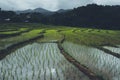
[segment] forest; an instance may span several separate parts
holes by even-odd
[[[33,12],[35,13],[23,13],[17,14],[16,12],[12,11],[5,11],[0,9],[0,23],[22,23],[20,22],[25,23],[37,23],[48,24],[57,25],[72,26],[92,28],[107,29],[120,29],[120,23],[119,25],[120,19],[120,7],[119,5],[114,6],[110,6],[106,5],[106,6],[94,4],[89,4],[86,6],[84,6],[72,9],[61,13],[55,12],[54,13],[50,15],[46,15],[41,13]]]
[[[73,9],[63,10],[59,10],[54,12],[50,12],[46,10],[39,8],[31,11],[27,10],[21,12],[13,11],[2,10],[3,8],[0,9],[0,80],[120,80],[120,5],[113,5],[115,6],[105,5],[89,4],[86,6],[77,7]],[[27,2],[25,1],[19,0],[21,4]],[[44,0],[36,0],[35,4],[39,2]],[[26,9],[25,4],[20,8]],[[68,7],[65,3],[64,8]],[[35,6],[29,3],[26,4]],[[36,12],[40,10],[43,12]],[[6,0],[9,2],[13,3],[13,2]],[[8,4],[7,7],[9,9]],[[17,2],[18,0],[14,1]],[[33,0],[26,0],[31,1]],[[6,8],[6,6],[3,7]],[[61,1],[63,0],[58,0]]]

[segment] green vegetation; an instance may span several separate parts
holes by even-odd
[[[104,80],[119,80],[120,76],[119,77],[120,68],[119,70],[120,66],[120,60],[117,58],[111,55],[107,54],[104,52],[98,49],[86,46],[83,46],[69,42],[64,42],[62,46],[63,46],[66,52],[75,59],[82,64],[86,66],[91,70],[97,74],[97,75],[102,76],[103,76]]]
[[[39,41],[44,42],[49,42],[47,41],[54,42],[55,42],[61,39],[62,38],[62,34],[61,36],[57,31],[58,30],[46,30],[45,35],[44,33],[44,38],[39,40]]]
[[[30,31],[22,34],[18,36],[7,38],[0,39],[0,48],[3,48],[13,44],[16,43],[30,39],[35,37],[39,36],[42,31],[42,29],[34,29]]]
[[[83,29],[78,28],[74,33],[73,30],[71,30],[63,31],[62,33],[66,35],[66,40],[71,42],[84,45],[93,46],[109,45],[116,45],[120,44],[120,34],[119,36],[120,32],[120,31],[108,30],[100,30],[100,31],[97,29],[91,29],[87,30],[89,29],[85,29],[81,28]],[[90,30],[92,31],[89,31]]]
[[[12,34],[19,33],[25,31],[29,30],[27,29],[29,28],[20,28],[19,30],[15,30],[11,31],[8,29],[8,31],[5,31],[3,32],[4,31],[0,32],[0,35],[8,34]]]
[[[80,69],[77,65],[73,64],[70,63],[75,62],[81,65],[100,77],[100,78],[104,78],[106,80],[117,80],[120,78],[119,75],[119,69],[120,67],[119,62],[120,64],[119,58],[111,54],[107,54],[111,52],[109,51],[118,53],[118,57],[119,56],[119,52],[120,38],[120,31],[118,30],[104,30],[100,29],[84,28],[71,27],[46,25],[38,24],[4,24],[0,25],[0,34],[5,35],[12,35],[8,37],[0,37],[0,51],[1,55],[0,56],[3,60],[0,61],[0,71],[1,75],[0,76],[0,80],[6,79],[7,80],[18,79],[29,80],[27,79],[34,80],[40,79],[43,80],[70,80],[68,79],[77,80],[89,80],[88,77],[90,78],[87,74],[83,75],[84,71],[80,70]],[[103,48],[109,50],[108,53],[103,50],[101,50],[97,47]],[[67,62],[67,58],[72,59],[71,58],[75,59],[72,62],[68,60]],[[18,35],[12,36],[17,33],[21,33]],[[24,42],[21,45],[20,44],[19,46],[20,42]],[[64,49],[67,52],[63,52]],[[43,37],[40,38],[41,34]],[[62,45],[62,40],[64,40]],[[32,44],[29,44],[29,40],[30,42]],[[63,53],[65,54],[63,58]],[[28,41],[28,45],[26,44]],[[118,46],[118,47],[114,47],[114,46]],[[68,57],[68,56],[68,55],[72,57]],[[59,45],[60,43],[61,47]]]
[[[9,25],[5,24],[4,25],[0,25],[0,28],[4,30],[6,30],[6,31],[4,31],[0,32],[0,34],[15,34],[22,31],[27,31],[25,30],[32,29],[33,30],[31,30],[32,31],[21,33],[20,35],[16,36],[12,36],[8,38],[2,38],[1,36],[0,41],[0,47],[2,47],[2,46],[17,42],[26,40],[40,35],[40,32],[45,31],[44,36],[44,38],[37,41],[39,42],[56,41],[60,40],[63,36],[64,34],[65,36],[65,40],[71,42],[83,45],[94,46],[111,45],[120,45],[120,31],[118,30],[107,30],[97,29],[81,28],[77,28],[61,26],[44,25],[40,24],[7,24]],[[11,31],[10,30],[14,30],[15,31]],[[9,31],[8,32],[7,30],[9,30]],[[32,28],[35,28],[33,29]]]
[[[58,48],[56,43],[44,43],[42,44],[34,43],[30,45],[28,45],[18,50],[17,50],[10,55],[8,56],[4,59],[0,61],[0,80],[19,80],[19,79],[22,80],[91,80],[88,77],[78,70],[78,68],[77,68],[65,59]]]

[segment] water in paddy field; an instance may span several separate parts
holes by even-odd
[[[104,46],[104,48],[116,53],[120,54],[120,48],[118,48],[112,47]],[[118,45],[118,47],[119,47],[119,46]]]
[[[39,43],[33,43],[33,44],[25,46],[25,47],[19,49],[7,56],[7,57],[0,61],[0,80],[89,80],[87,76],[86,76],[81,72],[74,66],[66,60],[62,54],[60,52],[56,43],[43,43],[37,44]]]
[[[113,56],[102,51],[95,48],[84,46],[79,45],[68,42],[64,42],[63,45],[63,46],[66,51],[70,55],[79,62],[84,65],[87,66],[87,67],[98,75],[102,77],[106,80],[120,80],[120,59]]]

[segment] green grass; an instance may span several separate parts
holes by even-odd
[[[45,62],[47,59],[50,60],[51,59],[56,58],[56,59],[56,60],[52,62],[53,63],[60,58],[60,55],[56,55],[57,52],[58,54],[58,51],[54,51],[58,47],[56,47],[58,45],[55,43],[48,43],[51,42],[58,41],[62,39],[65,34],[65,41],[64,43],[63,42],[63,47],[69,54],[70,55],[81,63],[89,68],[93,71],[95,70],[96,73],[101,73],[98,70],[104,70],[101,72],[105,72],[103,71],[108,70],[107,74],[108,73],[109,75],[109,70],[112,70],[111,67],[107,65],[111,65],[112,61],[114,61],[113,63],[117,64],[115,61],[118,58],[114,58],[114,57],[99,50],[99,51],[94,48],[91,48],[91,46],[114,45],[120,45],[120,30],[104,30],[100,29],[82,28],[73,27],[61,26],[44,25],[40,24],[7,24],[1,25],[0,23],[0,30],[1,28],[0,34],[4,33],[5,34],[15,34],[18,32],[24,31],[30,29],[31,29],[30,31],[22,33],[20,35],[8,37],[6,38],[0,38],[0,50],[5,48],[10,45],[16,43],[30,39],[31,39],[40,35],[41,35],[41,32],[45,31],[44,36],[44,38],[41,38],[36,41],[38,42],[49,42],[45,44],[55,44],[56,46],[52,46],[49,45],[43,46],[43,43],[42,43],[39,45],[35,43],[35,46],[31,47],[31,43],[26,49],[22,48],[20,48],[24,50],[19,53],[17,52],[18,57],[13,61],[11,61],[7,60],[8,62],[12,62],[12,65],[14,65],[17,60],[17,65],[22,60],[23,62],[24,63],[27,58],[31,60],[32,61],[37,61],[37,63],[40,62],[39,64],[41,64]],[[95,67],[95,66],[99,60],[99,65],[103,63],[102,62],[104,63],[103,67],[101,67],[102,66]],[[5,66],[5,69],[2,69],[1,67],[2,72],[3,70],[6,72],[8,69],[7,70]],[[60,67],[64,67],[63,64],[62,62]],[[47,63],[50,61],[48,61],[45,64],[53,65],[50,63],[49,64]],[[70,42],[68,44],[64,44],[65,42]],[[81,46],[86,45],[88,46],[83,47]],[[54,52],[56,56],[52,55]],[[42,59],[45,57],[43,55],[47,56],[44,58],[46,59]],[[106,66],[110,67],[106,69]],[[12,57],[11,57],[11,60],[14,58]],[[35,60],[35,57],[39,57],[37,58]],[[26,53],[23,55],[21,55],[21,54]],[[110,71],[112,72],[111,74],[115,72]],[[107,76],[102,73],[104,75],[105,77]],[[13,54],[11,55],[15,55],[17,54]],[[28,55],[25,54],[29,53]],[[49,59],[48,59],[48,57],[51,58]],[[43,64],[43,69],[44,67],[44,65]],[[50,53],[47,52],[51,51],[50,52]],[[46,52],[45,53],[45,54],[42,53]],[[35,54],[38,53],[38,55]],[[23,56],[21,57],[20,56],[20,55]],[[22,58],[24,57],[24,59],[22,59]],[[22,66],[20,65],[19,65],[20,67]],[[64,69],[67,70],[67,69],[68,68]],[[114,70],[117,71],[117,69]],[[100,75],[98,74],[100,76],[102,75],[100,74]],[[34,53],[35,55],[32,54]],[[28,56],[31,55],[33,56]],[[20,60],[18,59],[21,58]],[[30,62],[33,63],[35,62]],[[37,66],[39,65],[34,65]],[[72,69],[71,67],[70,70]],[[29,51],[28,49],[29,47]],[[40,53],[41,51],[41,55]],[[59,57],[57,58],[55,57]],[[110,60],[111,58],[111,62]],[[102,68],[98,68],[100,67]],[[16,67],[15,69],[17,69]],[[46,54],[47,53],[49,54]],[[104,58],[105,57],[107,58]],[[28,61],[29,63],[29,60]],[[106,61],[108,62],[105,62]],[[96,68],[96,71],[95,69]],[[67,72],[68,74],[68,71]],[[34,74],[33,75],[34,77]]]
[[[65,40],[71,42],[83,45],[93,46],[108,45],[120,45],[120,30],[106,30],[98,29],[82,28],[61,26],[43,25],[41,24],[7,24],[0,26],[0,30],[1,29],[3,28],[5,31],[5,27],[6,25],[6,30],[9,29],[17,29],[19,31],[22,31],[33,28],[34,29],[29,32],[24,33],[19,36],[13,37],[8,38],[0,40],[0,44],[4,44],[4,43],[6,44],[10,42],[16,42],[24,40],[35,37],[36,36],[41,35],[39,34],[42,30],[46,30],[46,33],[44,33],[44,38],[37,41],[41,42],[52,41],[57,40],[57,41],[61,39],[64,34],[65,36]],[[1,33],[9,34],[13,34],[17,32],[17,31],[6,31],[4,32],[0,32]]]
[[[40,35],[40,32],[42,32],[42,29],[34,29],[30,31],[22,34],[19,36],[12,37],[3,39],[0,39],[0,47],[3,48],[7,45],[16,43],[22,41],[30,39],[36,37]]]
[[[46,30],[46,33],[44,34],[44,38],[39,40],[39,41],[43,42],[56,41],[60,40],[62,38],[62,34],[61,36],[57,31],[58,30]]]
[[[7,40],[6,38],[7,42],[9,38],[10,41],[19,41],[29,39],[40,35],[40,31],[41,32],[43,31],[41,29],[37,30],[39,29],[36,29],[32,30],[29,32],[21,34],[20,36],[8,38]]]
[[[98,32],[98,29],[94,29],[90,32],[87,30],[89,29],[87,29],[83,31],[80,30],[82,29],[78,29],[75,33],[71,32],[73,31],[71,30],[64,31],[61,33],[66,35],[66,40],[71,42],[84,45],[93,46],[108,45],[116,45],[120,44],[120,34],[119,36],[120,32],[120,31],[106,30],[100,30],[100,32]],[[108,33],[105,32],[108,31]]]
[[[0,32],[0,34],[4,34],[2,35],[7,34],[13,34],[22,32],[28,30],[28,28],[21,28],[18,30],[12,31],[8,31]]]

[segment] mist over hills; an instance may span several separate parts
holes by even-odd
[[[38,13],[47,14],[52,14],[54,12],[41,8],[37,8],[35,9],[31,10],[33,9],[29,9],[22,11],[14,11],[18,14],[23,13],[36,13],[34,12]]]
[[[60,13],[67,12],[68,10],[61,9],[57,11],[51,11],[41,8],[37,8],[35,9],[29,9],[21,11],[14,11],[18,14],[23,13],[40,13],[46,15],[51,15],[57,12]]]
[[[89,5],[76,8],[69,10],[65,10],[61,9],[57,11],[54,12],[46,10],[45,9],[39,8],[32,10],[28,9],[30,10],[20,11],[21,12],[5,11],[1,10],[0,13],[0,23],[6,22],[10,22],[10,23],[14,22],[15,23],[19,22],[20,24],[20,22],[35,23],[41,23],[45,24],[60,25],[69,26],[86,27],[96,28],[109,29],[120,29],[120,6],[118,5],[111,6],[107,5],[106,6],[102,5],[90,4]]]

